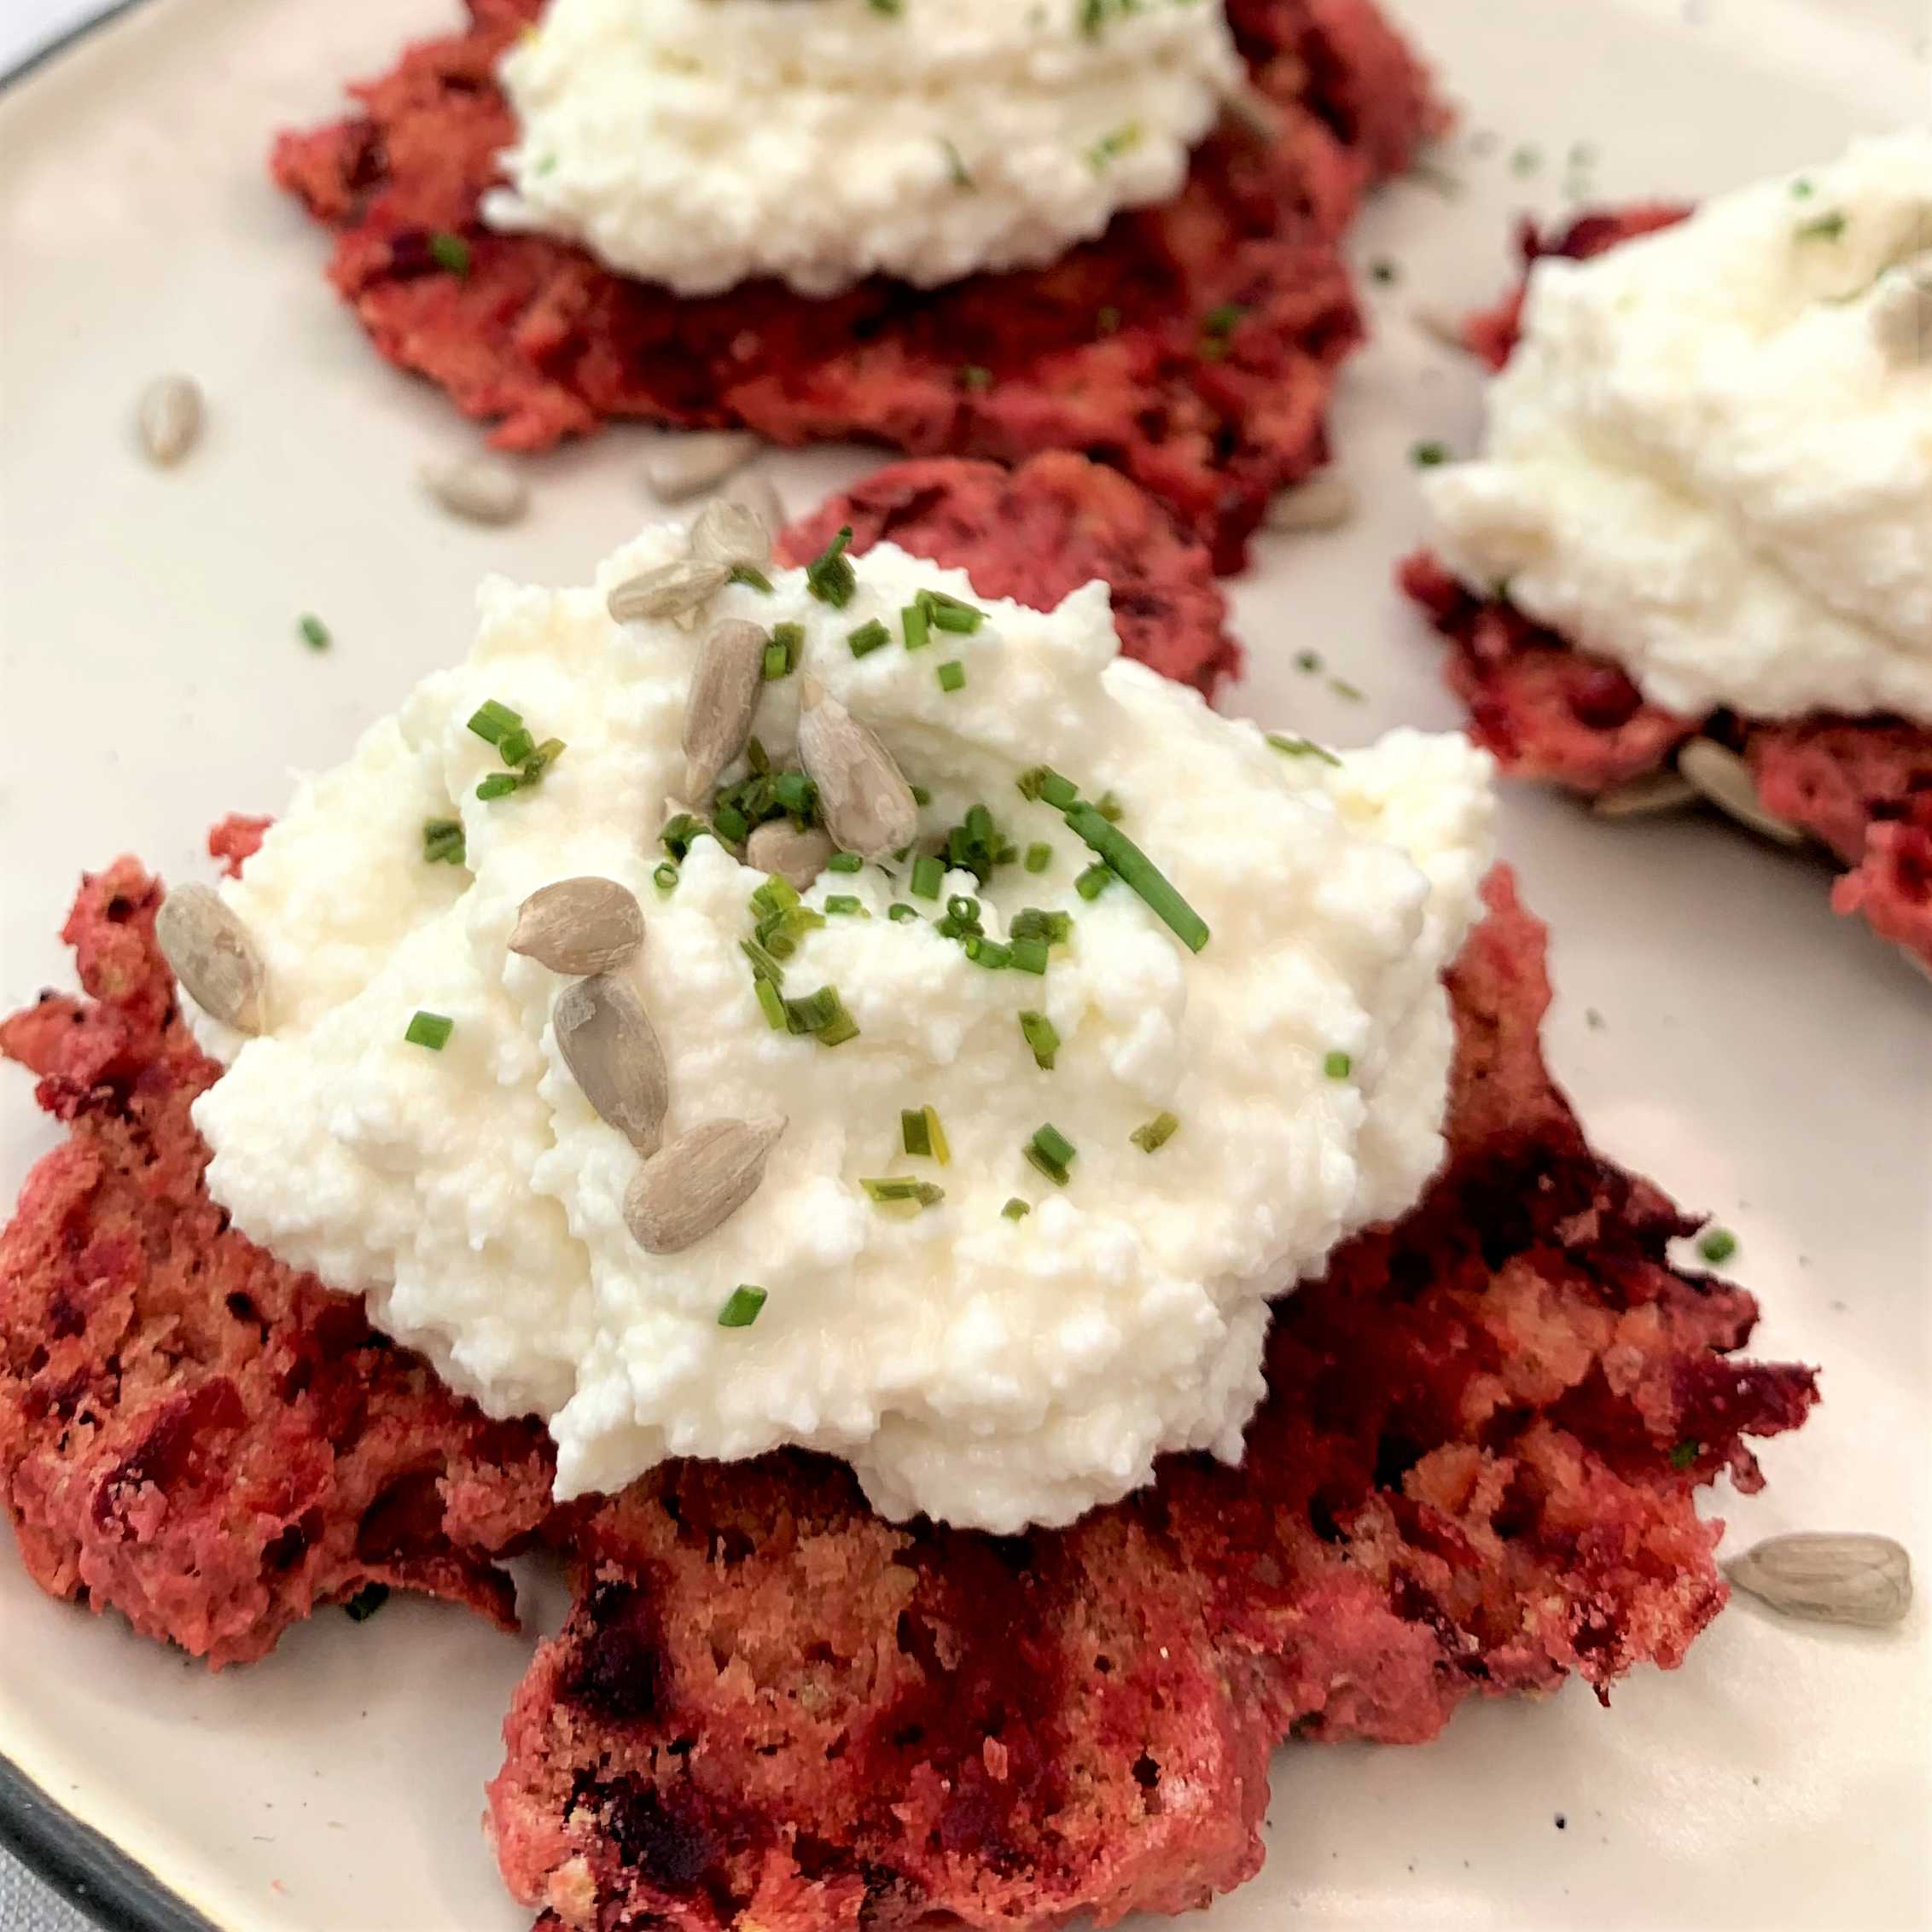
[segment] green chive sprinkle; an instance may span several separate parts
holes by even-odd
[[[1042,940],[1015,938],[1007,947],[1008,963],[1012,969],[1037,975],[1044,975],[1048,969],[1050,954],[1048,946]]]
[[[903,922],[917,919],[921,917],[917,909],[902,902],[895,902],[887,908],[887,917],[894,922]]]
[[[923,605],[934,626],[946,631],[964,635],[975,635],[986,621],[986,613],[975,606],[952,597],[949,594],[928,589],[918,593],[918,601]]]
[[[1005,969],[1013,964],[1012,950],[1004,944],[988,938],[982,933],[975,932],[965,935],[963,940],[963,949],[968,959],[988,970]]]
[[[1122,312],[1117,306],[1108,305],[1100,308],[1096,313],[1096,330],[1097,335],[1104,336],[1117,333],[1122,324]]]
[[[859,1184],[876,1205],[910,1205],[919,1210],[935,1205],[944,1199],[944,1190],[934,1184],[920,1181],[909,1177],[889,1177],[876,1178],[861,1178]]]
[[[653,875],[654,884],[660,893],[668,894],[675,889],[679,881],[679,869],[674,862],[667,860],[660,864],[655,870]]]
[[[492,745],[499,745],[509,732],[521,725],[521,715],[493,699],[485,701],[468,721],[467,729]]]
[[[854,874],[862,871],[864,862],[861,854],[841,852],[834,853],[827,862],[827,870],[846,874]]]
[[[935,1109],[928,1103],[916,1110],[901,1110],[902,1144],[908,1155],[934,1158],[941,1166],[951,1165],[950,1146]]]
[[[497,747],[505,765],[520,766],[535,754],[538,742],[527,728],[521,724],[508,730],[500,740]]]
[[[494,773],[482,779],[475,789],[475,796],[480,800],[486,801],[507,795],[519,789],[519,780],[514,773]]]
[[[806,641],[804,626],[795,622],[783,622],[774,626],[765,655],[764,673],[766,681],[775,681],[795,671]]]
[[[932,794],[928,789],[917,784],[910,784],[909,787],[917,806],[922,807],[931,805]]]
[[[1359,687],[1339,677],[1330,679],[1329,689],[1335,696],[1346,701],[1355,702],[1365,701],[1365,695]]]
[[[916,600],[914,603],[903,608],[900,614],[905,647],[908,650],[921,649],[928,643],[930,635],[930,616],[925,603]]]
[[[1286,755],[1299,757],[1313,757],[1332,766],[1340,767],[1342,760],[1325,748],[1307,738],[1289,734],[1271,733],[1266,736],[1266,742],[1272,748]]]
[[[823,1046],[836,1046],[858,1036],[859,1029],[844,1006],[835,987],[827,986],[802,999],[784,1001],[786,1021],[789,1029],[794,1033],[815,1035]]]
[[[941,137],[940,145],[947,164],[950,179],[954,186],[963,190],[972,190],[976,185],[956,144],[949,138]],[[874,0],[875,6],[878,5],[878,0]]]
[[[314,614],[305,614],[299,619],[298,630],[303,641],[311,651],[319,652],[328,649],[332,643],[331,634],[326,625]]]
[[[1209,940],[1209,928],[1167,878],[1129,838],[1092,807],[1081,804],[1065,812],[1066,823],[1149,906],[1192,951],[1199,953]]]
[[[847,641],[854,659],[860,659],[882,648],[891,641],[890,633],[882,622],[875,619],[850,632]]]
[[[1801,225],[1795,232],[1800,241],[1819,240],[1835,242],[1842,237],[1848,225],[1848,218],[1842,212],[1834,211]]]
[[[981,365],[968,365],[961,370],[959,379],[962,386],[970,390],[980,391],[990,388],[993,380],[991,371]]]
[[[1022,1199],[1015,1196],[1009,1199],[1001,1210],[1004,1218],[1015,1222],[1022,1219],[1032,1211],[1030,1204]]]
[[[1075,805],[1079,800],[1079,789],[1069,780],[1048,769],[1041,777],[1038,795],[1047,804],[1063,812]]]
[[[352,1622],[362,1623],[375,1615],[387,1601],[391,1592],[388,1586],[378,1582],[368,1584],[341,1605],[345,1613]]]
[[[453,1032],[454,1021],[452,1018],[418,1010],[414,1015],[405,1031],[406,1042],[439,1051],[444,1049]]]
[[[1030,874],[1038,875],[1046,870],[1050,864],[1054,850],[1049,843],[1037,842],[1027,846],[1023,863],[1025,870]]]
[[[1155,1152],[1167,1142],[1178,1130],[1180,1123],[1173,1113],[1164,1111],[1154,1119],[1133,1132],[1130,1138],[1133,1143],[1149,1155]]]
[[[1056,1185],[1064,1187],[1068,1182],[1068,1167],[1076,1155],[1077,1149],[1049,1122],[1037,1131],[1023,1151],[1029,1162]]]
[[[1706,1231],[1698,1241],[1698,1252],[1706,1261],[1714,1266],[1722,1264],[1736,1254],[1738,1245],[1735,1234],[1723,1228],[1714,1228]]]
[[[755,996],[772,1031],[787,1030],[787,1016],[785,1003],[777,984],[765,975],[754,973],[754,982]]]
[[[748,1327],[755,1322],[768,1298],[767,1289],[756,1284],[739,1284],[719,1311],[717,1319],[718,1326],[732,1329]]]
[[[1305,649],[1297,653],[1294,660],[1296,668],[1305,673],[1313,673],[1320,672],[1323,667],[1323,660],[1319,654],[1311,649]]]
[[[1789,185],[1789,193],[1794,199],[1809,199],[1815,191],[1813,184],[1808,177],[1800,177],[1794,179]]]
[[[1448,450],[1441,442],[1431,440],[1416,445],[1411,450],[1411,457],[1412,463],[1418,468],[1430,468],[1441,466],[1450,461]]]
[[[446,863],[459,866],[467,863],[464,830],[461,821],[455,819],[432,819],[425,822],[423,828],[423,858],[428,863]]]
[[[429,253],[438,266],[459,277],[467,276],[472,265],[472,251],[469,245],[462,236],[448,231],[437,231],[430,236],[428,246]]]
[[[963,687],[966,678],[963,666],[959,660],[951,660],[938,666],[936,676],[940,688],[948,694],[956,692]]]
[[[1075,879],[1075,890],[1082,899],[1090,901],[1096,899],[1114,881],[1116,876],[1111,868],[1103,861],[1090,866]]]
[[[752,588],[763,594],[771,595],[773,591],[773,586],[769,578],[761,571],[749,565],[739,564],[731,568],[727,581]]]
[[[710,828],[690,813],[678,813],[667,822],[660,833],[660,843],[672,859],[681,861],[687,856],[690,847],[696,838],[709,832]]]
[[[1350,1077],[1353,1068],[1352,1056],[1345,1051],[1337,1050],[1328,1052],[1324,1059],[1324,1072],[1328,1079],[1342,1080]]]
[[[1050,1020],[1042,1013],[1027,1010],[1018,1014],[1020,1030],[1041,1070],[1053,1070],[1061,1038]]]
[[[1050,946],[1066,943],[1071,937],[1073,924],[1072,915],[1063,911],[1046,911],[1029,907],[1016,914],[1010,926],[1010,936],[1017,940],[1040,940]]]
[[[856,896],[842,894],[833,894],[827,897],[824,902],[824,911],[830,916],[864,917],[864,908],[862,901]]]
[[[1686,1440],[1678,1443],[1669,1452],[1668,1459],[1671,1468],[1680,1472],[1687,1470],[1694,1464],[1700,1452],[1701,1445],[1694,1440]]]
[[[942,861],[934,855],[922,855],[914,861],[908,889],[914,897],[932,899],[938,899],[945,879],[946,869]]]
[[[849,558],[845,554],[853,535],[852,526],[844,526],[820,555],[806,569],[806,589],[815,599],[841,609],[849,602],[856,590],[856,573]]]

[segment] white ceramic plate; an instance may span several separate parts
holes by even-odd
[[[452,526],[414,487],[417,463],[473,439],[435,395],[383,368],[322,283],[323,242],[265,179],[271,132],[331,113],[338,89],[454,12],[445,0],[145,0],[0,98],[0,717],[1,992],[11,1005],[68,970],[52,938],[79,870],[131,848],[173,877],[204,875],[203,829],[227,809],[276,810],[289,767],[330,763],[422,673],[464,649],[474,580],[492,567],[538,581],[575,581],[649,512],[636,476],[645,431],[620,433],[532,464],[536,512],[507,534]],[[1506,803],[1504,847],[1558,938],[1550,1050],[1601,1144],[1739,1231],[1738,1270],[1765,1301],[1760,1352],[1822,1363],[1826,1404],[1801,1436],[1771,1445],[1762,1497],[1720,1499],[1734,1540],[1795,1526],[1882,1528],[1930,1557],[1932,993],[1897,954],[1826,910],[1824,872],[1695,818],[1609,829],[1556,799],[1522,792]],[[1737,1605],[1673,1677],[1642,1673],[1603,1711],[1585,1692],[1468,1709],[1426,1749],[1299,1747],[1277,1756],[1266,1872],[1213,1910],[1218,1932],[1301,1926],[1854,1928],[1932,1924],[1924,1826],[1932,1791],[1927,1613],[1883,1635],[1792,1626]],[[1923,112],[1932,83],[1917,0],[1403,0],[1468,117],[1446,160],[1464,191],[1399,187],[1362,224],[1359,255],[1400,264],[1400,283],[1372,290],[1382,339],[1350,371],[1336,410],[1342,462],[1371,508],[1339,536],[1266,541],[1234,599],[1251,666],[1234,707],[1348,742],[1399,721],[1453,724],[1433,649],[1389,589],[1389,567],[1419,527],[1406,451],[1426,436],[1467,446],[1475,423],[1476,376],[1407,325],[1410,305],[1485,298],[1501,283],[1511,213],[1559,207],[1574,143],[1598,197],[1696,194],[1830,154],[1853,131]],[[476,1826],[503,1712],[530,1649],[446,1608],[400,1600],[364,1627],[324,1613],[261,1665],[220,1676],[37,1592],[0,1540],[0,1749],[34,1786],[230,1932],[512,1932],[526,1922],[501,1891]],[[179,473],[158,474],[130,452],[128,410],[148,376],[188,369],[212,398],[207,443]],[[0,1091],[0,1189],[7,1198],[50,1138],[12,1073]],[[870,466],[860,452],[821,451],[770,465],[794,509]],[[122,1900],[126,1924],[183,1924],[95,1846],[61,1853]],[[1368,694],[1351,705],[1291,666],[1308,644]],[[300,648],[294,620],[315,609],[335,633],[326,656]],[[8,1827],[49,1846],[60,1834],[24,1820],[25,1787]]]

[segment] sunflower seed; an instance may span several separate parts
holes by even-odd
[[[752,474],[736,476],[719,493],[722,498],[748,507],[756,513],[774,544],[786,521],[783,503],[774,486],[762,474]]]
[[[742,565],[759,567],[770,561],[772,538],[759,511],[748,504],[721,494],[706,503],[691,527],[691,548],[695,559],[722,563],[729,567]]]
[[[1665,769],[1650,772],[1600,793],[1591,800],[1591,809],[1597,815],[1614,819],[1654,815],[1679,809],[1699,796],[1696,788],[1675,771]]]
[[[798,730],[798,749],[802,764],[818,788],[820,817],[839,847],[876,861],[910,843],[918,832],[917,806],[910,788],[887,749],[870,730],[855,719],[812,678],[803,679],[803,707]]]
[[[252,939],[241,920],[210,886],[192,882],[169,892],[155,920],[155,937],[163,954],[183,989],[212,1018],[246,1034],[258,1034],[265,1029],[266,972]]]
[[[685,619],[728,581],[730,567],[713,561],[679,560],[649,569],[616,586],[610,593],[607,603],[610,616],[619,623],[664,618]]]
[[[1901,369],[1932,364],[1932,259],[1924,259],[1883,285],[1869,312],[1872,335],[1886,358]]]
[[[423,465],[419,474],[422,486],[442,507],[456,515],[477,523],[498,526],[516,522],[527,509],[529,493],[524,480],[508,466],[484,458],[467,457]]]
[[[1678,755],[1678,770],[1702,796],[1743,825],[1778,842],[1793,847],[1802,843],[1805,835],[1801,828],[1765,809],[1759,801],[1756,789],[1745,761],[1726,748],[1709,738],[1697,737],[1683,745]]]
[[[752,1122],[727,1119],[710,1120],[688,1132],[643,1164],[626,1191],[624,1216],[632,1237],[646,1252],[660,1254],[680,1253],[717,1229],[751,1197],[763,1180],[766,1157],[787,1124],[782,1116]]]
[[[746,863],[755,871],[783,876],[796,889],[803,893],[819,877],[835,849],[831,837],[818,826],[800,831],[783,818],[757,827],[750,834],[746,848]]]
[[[140,399],[137,414],[138,436],[145,454],[158,466],[171,467],[180,462],[198,439],[205,416],[202,393],[192,378],[177,375],[160,377],[150,383]]]
[[[1320,532],[1341,527],[1353,519],[1359,507],[1356,489],[1342,476],[1331,468],[1275,494],[1263,519],[1268,529],[1288,532]]]
[[[1760,1542],[1723,1566],[1728,1580],[1784,1615],[1877,1627],[1900,1621],[1910,1608],[1912,1597],[1910,1557],[1904,1547],[1890,1538],[1871,1534],[1803,1533],[1778,1536]]]
[[[681,502],[716,486],[754,458],[760,447],[760,439],[747,431],[715,431],[689,434],[664,441],[644,460],[645,480],[660,503]]]
[[[610,972],[635,956],[644,939],[644,919],[637,898],[620,882],[601,876],[585,876],[560,880],[538,889],[522,902],[508,947],[511,952],[532,958],[557,973],[575,978]]]
[[[641,1154],[649,1156],[660,1147],[668,1100],[667,1073],[662,1050],[640,1001],[627,985],[605,973],[575,981],[558,996],[551,1018],[558,1051],[591,1107],[603,1120],[619,1129]]]
[[[763,665],[768,635],[754,624],[731,620],[714,626],[703,641],[692,676],[681,742],[686,758],[685,798],[701,806],[707,803],[719,772],[745,750],[763,686]]]
[[[1452,311],[1433,304],[1417,304],[1411,308],[1410,319],[1421,333],[1442,346],[1463,354],[1470,353],[1461,318]]]

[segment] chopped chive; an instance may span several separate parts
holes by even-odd
[[[928,1103],[922,1109],[933,1156],[942,1167],[951,1165],[950,1145],[935,1109]]]
[[[854,534],[849,525],[842,527],[817,559],[806,567],[806,576],[807,591],[817,600],[842,609],[850,601],[856,590],[856,572],[845,553]]]
[[[907,1155],[916,1157],[932,1157],[932,1149],[925,1110],[922,1109],[901,1109],[902,1149]]]
[[[934,855],[922,854],[914,860],[908,889],[914,897],[932,899],[938,899],[944,882],[946,869],[942,861]]]
[[[769,981],[775,986],[783,985],[783,965],[755,938],[740,940],[740,949],[749,963],[755,978]]]
[[[467,729],[492,745],[500,745],[506,734],[521,725],[521,715],[495,700],[485,701],[468,721]]]
[[[1342,760],[1325,748],[1306,737],[1284,733],[1269,733],[1266,742],[1277,751],[1290,756],[1315,758],[1332,766],[1340,767]]]
[[[1102,861],[1090,866],[1075,879],[1075,890],[1082,899],[1090,901],[1096,899],[1114,881],[1116,876],[1110,866]]]
[[[734,845],[741,843],[748,837],[752,823],[738,807],[726,800],[721,799],[714,805],[713,821],[717,830],[723,839]]]
[[[1003,1218],[1016,1222],[1023,1218],[1032,1211],[1030,1204],[1016,1196],[1009,1199],[1001,1210]]]
[[[919,592],[917,599],[928,613],[931,624],[938,629],[957,634],[970,635],[977,632],[986,621],[986,613],[978,608],[943,592],[928,589]]]
[[[660,833],[660,843],[672,859],[681,861],[687,856],[690,847],[696,838],[709,832],[710,828],[690,813],[678,813],[668,820]]]
[[[777,986],[770,979],[760,974],[754,973],[754,994],[771,1031],[787,1030],[787,1017],[785,1003]]]
[[[1209,928],[1173,885],[1135,844],[1091,807],[1081,804],[1065,814],[1068,825],[1135,892],[1190,950],[1197,953],[1209,942]]]
[[[1052,861],[1053,849],[1050,843],[1036,842],[1027,846],[1023,861],[1024,868],[1029,874],[1038,875],[1047,870]]]
[[[1832,211],[1800,226],[1796,231],[1797,239],[1803,241],[1814,240],[1836,241],[1842,237],[1848,225],[1848,218],[1842,212]]]
[[[1103,792],[1092,808],[1110,823],[1118,823],[1124,815],[1124,808],[1115,794],[1110,790]]]
[[[1411,459],[1415,467],[1430,468],[1441,466],[1450,461],[1449,453],[1445,445],[1439,441],[1430,440],[1416,445],[1411,450]]]
[[[893,902],[887,909],[887,917],[894,922],[902,922],[919,919],[921,916],[915,908],[902,902]]]
[[[675,862],[667,860],[660,864],[653,872],[654,885],[660,893],[668,894],[675,889],[679,881],[679,869]]]
[[[858,1036],[859,1029],[844,1006],[836,988],[826,986],[802,1000],[786,1000],[785,1011],[788,1028],[794,1033],[815,1035],[823,1046],[836,1046]]]
[[[862,900],[854,895],[834,894],[827,897],[824,902],[824,911],[828,916],[865,916],[865,911]]]
[[[913,603],[903,608],[900,614],[905,648],[909,650],[921,649],[928,643],[930,636],[930,618],[927,605],[917,599]]]
[[[1738,1245],[1736,1236],[1724,1228],[1712,1228],[1702,1235],[1698,1242],[1698,1252],[1706,1261],[1714,1266],[1730,1260],[1737,1252]]]
[[[508,730],[498,742],[498,749],[505,765],[521,766],[536,753],[537,742],[532,733],[526,726],[519,725]]]
[[[428,244],[429,254],[439,267],[459,277],[467,276],[472,265],[471,247],[462,236],[445,230],[432,233]]]
[[[846,874],[854,874],[862,870],[864,862],[862,855],[853,853],[839,852],[833,854],[827,862],[827,870]]]
[[[1353,1069],[1352,1057],[1347,1052],[1337,1050],[1326,1053],[1324,1062],[1324,1074],[1329,1079],[1343,1080],[1349,1077]]]
[[[1359,687],[1340,678],[1332,678],[1329,683],[1329,688],[1333,695],[1346,701],[1355,702],[1365,701],[1365,695]]]
[[[1005,969],[1013,964],[1012,951],[1004,944],[990,939],[982,933],[966,934],[963,940],[963,949],[968,959],[988,970]]]
[[[991,387],[993,380],[991,370],[979,365],[967,365],[961,370],[959,378],[962,386],[970,390],[981,391]]]
[[[1677,1471],[1686,1471],[1695,1464],[1701,1449],[1701,1444],[1694,1440],[1685,1440],[1674,1446],[1669,1453],[1668,1459],[1671,1467]]]
[[[764,655],[763,675],[765,681],[777,681],[788,674],[790,667],[784,648],[775,643],[766,644]]]
[[[922,807],[931,805],[933,794],[925,788],[917,784],[908,786],[917,805]]]
[[[1010,936],[1016,940],[1040,940],[1048,945],[1065,944],[1070,938],[1073,924],[1072,916],[1063,911],[1045,911],[1029,906],[1015,916],[1010,928]]]
[[[1180,1123],[1173,1113],[1164,1111],[1134,1132],[1130,1137],[1132,1143],[1146,1153],[1152,1154],[1164,1145],[1178,1130]]]
[[[859,1184],[876,1205],[911,1205],[920,1210],[937,1204],[945,1198],[943,1189],[934,1184],[906,1177],[888,1177],[877,1178],[861,1178]]]
[[[802,652],[805,638],[804,626],[795,622],[783,622],[775,626],[765,653],[763,673],[765,681],[777,681],[795,671]]]
[[[1400,265],[1393,260],[1382,257],[1370,265],[1370,277],[1379,285],[1387,286],[1394,284],[1400,279]]]
[[[875,618],[847,634],[847,643],[854,659],[860,659],[886,646],[891,640],[889,632],[883,623]]]
[[[443,1050],[453,1033],[454,1021],[450,1017],[418,1010],[413,1015],[405,1030],[405,1042],[439,1051]]]
[[[748,564],[737,564],[731,568],[727,581],[752,588],[765,595],[772,594],[773,587],[770,579],[761,571]]]
[[[749,769],[755,775],[765,775],[770,772],[770,758],[759,739],[754,734],[747,740],[744,754]]]
[[[391,1593],[389,1586],[379,1582],[368,1584],[342,1604],[344,1612],[352,1622],[362,1623],[375,1615],[384,1606]]]
[[[719,1311],[716,1322],[719,1327],[731,1329],[748,1327],[755,1322],[768,1298],[767,1289],[756,1284],[739,1284]]]
[[[972,190],[976,185],[956,144],[950,138],[941,137],[940,145],[947,164],[950,178],[953,186],[963,190]],[[898,12],[898,0],[884,0],[883,10]],[[882,9],[882,0],[871,0],[876,9]]]
[[[1049,968],[1049,948],[1044,940],[1015,938],[1008,946],[1008,962],[1012,969],[1037,975],[1044,975]]]
[[[424,822],[423,829],[423,858],[428,863],[446,863],[459,866],[466,864],[466,844],[463,826],[459,819],[434,819]]]
[[[1305,673],[1316,673],[1323,669],[1323,660],[1319,654],[1311,649],[1303,649],[1296,654],[1294,660],[1296,669]]]
[[[1054,1069],[1056,1052],[1062,1042],[1056,1029],[1046,1015],[1037,1011],[1027,1010],[1018,1014],[1020,1029],[1039,1068],[1050,1071]]]
[[[951,660],[940,666],[936,673],[939,684],[943,690],[950,694],[963,688],[966,681],[964,668],[960,660]]]
[[[1794,199],[1808,199],[1815,192],[1813,184],[1807,177],[1798,177],[1789,183],[1789,193]]]
[[[1109,335],[1118,332],[1122,323],[1122,311],[1116,306],[1107,305],[1101,307],[1096,313],[1096,331],[1099,335]]]
[[[1033,1166],[1056,1185],[1065,1187],[1068,1183],[1068,1165],[1075,1156],[1077,1149],[1049,1122],[1039,1129],[1023,1150],[1026,1157]]]
[[[303,641],[311,651],[320,652],[329,649],[332,642],[331,634],[327,626],[314,614],[305,614],[299,619],[298,630]]]
[[[482,779],[475,789],[475,796],[480,800],[488,801],[513,793],[520,789],[520,782],[515,773],[494,773]]]

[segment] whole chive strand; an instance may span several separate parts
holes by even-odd
[[[1209,928],[1162,873],[1130,839],[1092,806],[1078,803],[1064,814],[1068,827],[1134,891],[1190,950],[1198,954],[1209,941]]]

